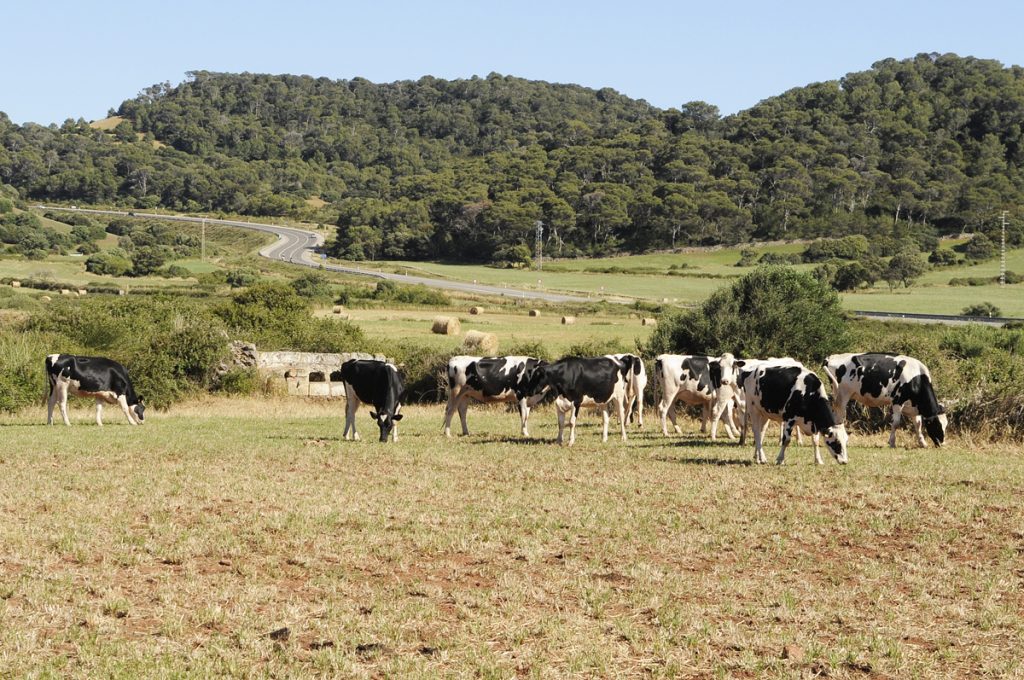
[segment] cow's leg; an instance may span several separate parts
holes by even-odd
[[[569,447],[575,444],[575,434],[578,415],[582,404],[574,404],[570,418],[570,426]]]
[[[102,421],[103,401],[98,398],[95,399],[96,415],[96,425],[102,427]]]
[[[519,409],[521,420],[521,432],[522,436],[527,437],[529,436],[528,427],[528,420],[530,412],[530,407],[528,398],[524,397],[518,401]]]
[[[760,414],[749,413],[754,440],[754,457],[755,463],[761,464],[766,463],[762,447],[764,431],[767,424],[766,419],[765,422]]]
[[[785,458],[785,451],[790,441],[795,422],[794,420],[787,420],[782,423],[782,430],[780,450],[776,460],[776,465],[782,465]]]
[[[119,395],[117,398],[117,402],[120,406],[122,411],[125,415],[130,425],[138,425],[138,421],[134,418],[131,410],[128,405],[126,395]],[[98,399],[97,402],[97,420],[100,425],[99,421],[101,413],[101,407]]]
[[[927,446],[923,431],[923,418],[919,415],[914,416],[914,423],[919,447],[926,448]]]
[[[659,402],[657,407],[658,413],[662,428],[663,434],[664,436],[668,436],[667,423],[667,418],[668,412],[671,407],[671,402],[667,402],[667,398],[663,397]]]
[[[47,422],[48,426],[53,424],[53,412],[58,400],[57,388],[54,381],[50,380],[50,387],[48,397]]]
[[[894,404],[892,408],[892,413],[891,432],[888,444],[890,448],[895,448],[896,444],[897,430],[901,423],[902,417],[902,409]]]
[[[608,427],[610,416],[610,402],[606,402],[601,409],[603,426],[602,433],[602,443],[607,442],[608,436]]]
[[[351,439],[357,441],[359,440],[359,436],[356,430],[356,411],[358,407],[357,397],[350,395],[346,402],[345,425],[343,434],[343,438],[347,440]],[[348,434],[351,428],[351,436]]]
[[[700,432],[703,434],[707,433],[711,414],[711,409],[710,402],[706,401],[702,403],[701,418],[701,423]]]
[[[449,395],[448,402],[446,406],[443,425],[443,431],[446,437],[451,437],[451,421],[458,405],[458,395],[453,388]]]
[[[398,439],[398,424],[396,421],[392,421],[392,441],[397,443]]]
[[[712,441],[717,441],[717,432],[719,420],[725,416],[724,424],[726,432],[730,439],[735,439],[735,433],[730,424],[732,416],[732,397],[725,398],[720,394],[716,399],[712,410],[711,417],[712,422],[711,427],[711,437]]]
[[[560,445],[563,443],[563,435],[565,424],[565,420],[566,412],[562,409],[561,409],[556,402],[556,411],[558,419],[558,434],[556,442]]]
[[[626,416],[622,400],[617,399],[615,401],[618,411],[622,441],[627,441],[626,420]]]
[[[57,402],[63,421],[66,426],[70,426],[70,422],[67,411],[68,389],[68,384],[59,382],[58,383],[55,388],[58,392],[57,397]]]

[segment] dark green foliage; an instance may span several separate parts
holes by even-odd
[[[132,256],[132,276],[145,276],[154,273],[166,263],[167,253],[159,247],[149,246],[134,249]]]
[[[866,256],[869,250],[869,241],[864,235],[855,235],[836,239],[824,239],[813,242],[805,250],[801,256],[803,262],[820,262],[832,259],[858,260]]]
[[[998,247],[994,244],[990,238],[983,233],[979,233],[972,237],[963,247],[963,252],[968,259],[976,261],[981,261],[993,258],[998,255]]]
[[[131,271],[132,267],[132,262],[118,251],[113,250],[107,251],[99,252],[92,255],[86,260],[85,265],[87,271],[99,275],[116,277],[125,275]]]
[[[997,318],[1002,317],[1002,313],[1000,309],[992,303],[986,302],[982,302],[964,308],[961,312],[962,315],[967,316]]]
[[[931,252],[928,258],[928,262],[932,265],[938,267],[954,266],[959,263],[959,259],[954,251],[949,249],[936,249]]]
[[[332,290],[329,282],[326,276],[320,272],[314,271],[302,275],[292,281],[291,285],[297,294],[305,298],[326,300],[331,298],[332,294]]]
[[[990,277],[957,277],[951,278],[948,282],[950,286],[980,286],[991,285],[1000,283],[999,275]],[[1011,271],[1007,271],[1005,277],[1006,284],[1015,284],[1024,282],[1024,275]]]
[[[905,287],[909,287],[927,270],[928,265],[920,255],[908,252],[902,252],[892,257],[883,273],[883,277],[892,289],[902,283]]]
[[[229,270],[225,277],[225,282],[233,288],[241,288],[254,285],[260,280],[260,273],[252,268],[247,268],[246,267]]]
[[[179,265],[172,264],[167,267],[161,274],[171,278],[188,278],[192,276],[191,271],[186,268]]]
[[[572,344],[565,352],[565,356],[586,357],[596,357],[608,354],[613,354],[626,352],[632,349],[620,341],[616,340],[599,341],[593,340]]]
[[[767,265],[775,265],[798,264],[802,262],[802,255],[797,253],[785,253],[765,252],[757,260],[758,264]]]
[[[259,392],[262,386],[262,382],[259,373],[256,369],[239,367],[233,367],[219,377],[215,390],[223,394],[234,396],[246,396],[253,395]]]
[[[721,117],[712,103],[693,102],[664,111],[609,90],[535,82],[496,74],[451,82],[430,77],[387,84],[310,77],[194,72],[179,86],[157,85],[122,103],[117,112],[126,121],[104,134],[77,120],[58,127],[0,124],[0,149],[18,149],[0,156],[0,177],[25,199],[289,216],[338,225],[332,253],[352,259],[422,258],[508,262],[509,248],[532,244],[535,221],[544,223],[545,254],[564,256],[770,239],[869,236],[873,255],[890,258],[910,242],[919,250],[932,251],[937,234],[992,232],[1002,208],[1010,209],[1009,245],[1024,243],[1024,187],[1018,171],[1024,161],[1018,112],[1024,109],[1024,71],[992,61],[944,54],[921,54],[906,60],[884,59],[865,71],[787,91],[736,115]],[[312,208],[304,200],[316,195],[331,203],[329,209]],[[37,244],[22,252],[51,249]]]
[[[281,283],[259,283],[235,294],[231,302],[216,306],[214,312],[235,336],[254,343],[262,349],[325,352],[340,352],[363,351],[367,343],[360,329],[351,323],[330,319],[312,319],[309,312],[309,300],[298,295],[291,286]]]
[[[740,258],[735,266],[740,267],[747,267],[754,266],[757,261],[757,253],[754,249],[745,248],[740,250]]]
[[[837,292],[810,274],[776,266],[759,268],[726,288],[719,289],[697,309],[663,320],[648,343],[647,354],[656,354],[665,352],[715,355],[728,351],[739,357],[791,356],[815,366],[829,354],[846,350],[850,343]]]
[[[451,302],[447,295],[440,290],[429,288],[423,284],[411,285],[402,285],[389,280],[378,281],[372,296],[376,300],[401,303],[434,306],[449,306]]]

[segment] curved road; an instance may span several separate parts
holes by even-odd
[[[236,220],[174,215],[37,205],[41,209],[200,223],[205,222],[254,230],[277,235],[278,241],[259,250],[261,256],[298,265],[344,273],[366,276],[408,284],[420,284],[430,287],[476,294],[500,296],[523,299],[533,299],[554,302],[589,302],[594,298],[502,287],[370,270],[326,263],[314,251],[325,243],[321,234],[301,229]],[[973,317],[927,314],[853,311],[857,316],[882,320],[897,320],[954,325],[973,323],[1001,326],[1010,321],[1023,321],[1019,319]],[[632,300],[618,300],[630,304]]]
[[[243,228],[275,234],[279,237],[277,242],[259,250],[261,256],[298,265],[338,272],[373,277],[413,285],[420,284],[430,287],[476,294],[540,300],[551,302],[585,302],[594,300],[586,297],[502,287],[394,273],[330,264],[320,259],[314,251],[325,243],[321,234],[294,228],[235,220],[175,215],[37,205],[40,209],[176,221],[213,224]]]

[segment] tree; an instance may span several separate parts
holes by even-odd
[[[728,351],[739,357],[791,356],[817,366],[827,355],[846,350],[850,341],[837,292],[810,274],[781,266],[764,266],[744,276],[729,287],[719,289],[698,309],[685,312],[660,324],[647,347],[649,353],[673,352],[716,355]]]
[[[132,276],[145,276],[153,273],[163,266],[166,261],[166,255],[162,248],[158,246],[146,246],[135,249],[132,258]]]
[[[891,290],[901,283],[906,287],[910,287],[928,268],[927,264],[921,256],[910,252],[901,252],[891,258],[884,273],[884,277]]]

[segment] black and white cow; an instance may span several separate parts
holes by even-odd
[[[135,393],[126,368],[121,364],[108,358],[57,354],[46,356],[45,363],[49,386],[47,424],[53,424],[54,405],[58,405],[65,425],[70,425],[67,410],[67,395],[95,398],[97,425],[102,426],[102,412],[104,403],[119,405],[131,425],[143,423],[145,406],[142,398]]]
[[[763,364],[745,375],[744,384],[748,412],[755,440],[755,463],[766,463],[762,445],[764,433],[769,421],[782,422],[782,440],[776,463],[782,465],[794,426],[812,435],[823,434],[827,445],[837,462],[846,464],[848,436],[844,425],[836,420],[831,402],[819,377],[795,361],[793,365]],[[815,463],[822,464],[817,437],[814,437]]]
[[[668,435],[667,423],[670,419],[676,433],[680,432],[673,407],[677,401],[689,405],[696,405],[702,407],[701,432],[706,432],[710,421],[713,440],[717,438],[717,422],[724,414],[726,430],[730,438],[736,437],[732,423],[733,387],[737,379],[734,355],[727,353],[719,357],[665,354],[656,357],[655,372],[660,382],[661,394],[658,409],[664,435]],[[723,386],[731,389],[722,391]]]
[[[400,401],[403,395],[403,384],[397,368],[392,363],[376,360],[350,359],[342,365],[340,373],[345,386],[346,398],[346,408],[344,438],[349,439],[349,432],[351,428],[351,438],[358,440],[359,436],[356,430],[356,412],[360,403],[367,403],[377,410],[370,412],[370,416],[376,421],[380,430],[380,442],[386,442],[390,433],[395,442],[398,438],[397,421],[402,420]]]
[[[645,365],[641,357],[631,354],[622,353],[605,355],[621,362],[629,361],[633,368],[627,379],[626,405],[625,410],[628,420],[633,421],[634,405],[639,428],[643,429],[644,398],[643,394],[648,381]]]
[[[929,370],[922,362],[910,356],[884,353],[834,354],[826,358],[825,369],[832,383],[834,395],[834,409],[839,422],[845,422],[848,404],[851,398],[868,407],[892,406],[892,427],[889,442],[889,447],[895,447],[897,430],[903,416],[913,417],[919,446],[926,446],[922,425],[936,446],[942,446],[948,421],[945,409],[937,400]]]
[[[449,393],[444,422],[444,434],[451,437],[451,421],[455,411],[459,413],[463,435],[468,435],[467,412],[470,399],[485,403],[504,402],[518,402],[522,436],[529,436],[528,423],[530,409],[543,398],[543,394],[521,397],[517,396],[517,390],[524,388],[526,372],[540,364],[541,360],[526,356],[482,357],[460,355],[451,358],[448,363],[447,374]]]
[[[566,413],[570,414],[570,424],[569,447],[574,444],[577,419],[582,406],[601,408],[603,417],[602,442],[608,441],[609,410],[616,407],[619,419],[622,440],[627,441],[624,406],[626,398],[628,377],[633,370],[632,359],[618,360],[606,356],[593,358],[568,357],[547,365],[538,365],[527,373],[526,387],[520,394],[535,395],[548,388],[556,394],[555,405],[558,417],[559,430],[557,442],[562,444]]]

